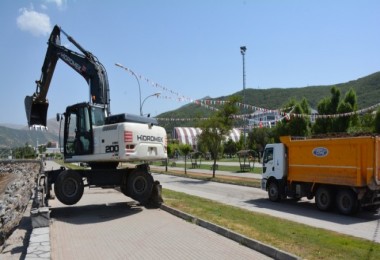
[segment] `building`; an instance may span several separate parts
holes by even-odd
[[[201,133],[203,131],[199,128],[189,127],[175,127],[173,130],[173,138],[179,141],[179,144],[188,144],[195,150],[197,150],[197,145],[198,137]],[[239,141],[241,133],[239,129],[235,128],[233,128],[230,133],[227,137],[227,139],[231,139],[235,142]]]

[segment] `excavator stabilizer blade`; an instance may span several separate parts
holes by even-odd
[[[48,105],[49,105],[47,101],[38,101],[32,96],[26,96],[24,101],[26,114],[29,127],[35,125],[41,125],[46,127]]]

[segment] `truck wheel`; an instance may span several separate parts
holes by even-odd
[[[281,198],[278,183],[274,181],[271,181],[268,188],[268,195],[269,199],[273,202],[277,202],[280,201]]]
[[[351,215],[357,212],[359,208],[359,204],[356,195],[352,190],[348,189],[343,189],[339,190],[337,195],[336,200],[337,207],[340,213],[346,215]]]
[[[84,187],[82,177],[78,172],[69,170],[65,170],[59,174],[57,179],[54,185],[54,190],[55,194],[59,201],[66,205],[71,205],[75,204],[80,200],[82,196],[84,191]]]
[[[151,195],[153,186],[153,178],[149,173],[145,171],[141,171],[140,169],[136,169],[129,175],[127,183],[127,189],[126,193],[133,199],[141,203],[141,204],[145,204],[147,202]]]
[[[328,187],[322,186],[318,188],[315,197],[315,199],[318,209],[322,211],[326,211],[330,209],[331,209],[333,199],[333,195],[331,191]]]

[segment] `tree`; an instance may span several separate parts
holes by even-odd
[[[228,140],[228,141],[224,143],[224,153],[228,155],[229,155],[230,159],[234,153],[235,155],[237,151],[237,146],[236,142],[235,142],[231,139]]]
[[[13,154],[16,159],[32,159],[36,157],[36,154],[33,148],[34,147],[29,146],[27,142],[24,147],[20,147],[16,148],[13,150]]]
[[[40,154],[44,154],[42,153],[46,152],[47,148],[46,145],[40,145],[38,148],[39,155]]]
[[[294,136],[307,136],[308,134],[309,117],[302,116],[305,115],[305,114],[300,104],[296,104],[294,107],[293,112],[296,115],[291,117],[288,123],[288,131],[289,135]]]
[[[185,174],[187,174],[186,165],[187,157],[188,155],[192,149],[190,145],[188,144],[180,144],[179,146],[179,150],[180,150],[183,155],[184,153],[185,161]]]
[[[305,136],[309,135],[310,131],[310,120],[308,116],[311,112],[310,106],[305,98],[300,102],[294,100],[290,100],[285,106],[284,111],[290,115],[281,121],[277,123],[274,132],[275,140],[278,141],[280,136],[288,135],[295,136]]]
[[[167,153],[169,158],[172,158],[176,156],[176,151],[180,150],[179,149],[179,145],[178,142],[172,142],[168,144],[167,149]]]
[[[349,113],[353,112],[357,110],[357,99],[355,91],[351,89],[347,92],[344,99],[340,101],[340,90],[334,86],[330,92],[332,97],[328,98],[325,98],[319,102],[318,107],[318,111],[319,115],[327,115],[323,118],[318,118],[313,128],[313,132],[316,134],[321,134],[333,132],[347,132],[350,126],[358,125],[358,115],[343,116],[342,114]],[[338,117],[337,114],[341,114]]]
[[[255,150],[261,155],[266,145],[267,144],[273,142],[272,134],[272,130],[269,128],[254,128],[248,135],[248,143],[249,147]]]
[[[375,126],[375,131],[376,133],[380,133],[380,108],[377,109],[379,110],[377,110],[374,122]]]
[[[218,111],[214,112],[207,120],[201,121],[199,127],[201,128],[202,132],[199,137],[199,142],[207,147],[209,151],[214,162],[213,173],[213,178],[215,178],[215,167],[219,152],[222,150],[222,143],[233,128],[233,124],[234,120],[232,116],[238,112],[238,108],[235,103],[239,102],[240,98],[234,96],[229,98],[228,102],[225,102]]]

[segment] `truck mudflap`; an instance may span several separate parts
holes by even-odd
[[[33,125],[39,125],[46,126],[47,120],[48,102],[46,101],[39,101],[33,96],[26,96],[24,102],[26,115],[29,127]]]
[[[374,192],[369,192],[359,193],[359,198],[361,207],[376,206],[380,206],[380,191],[372,191]]]

